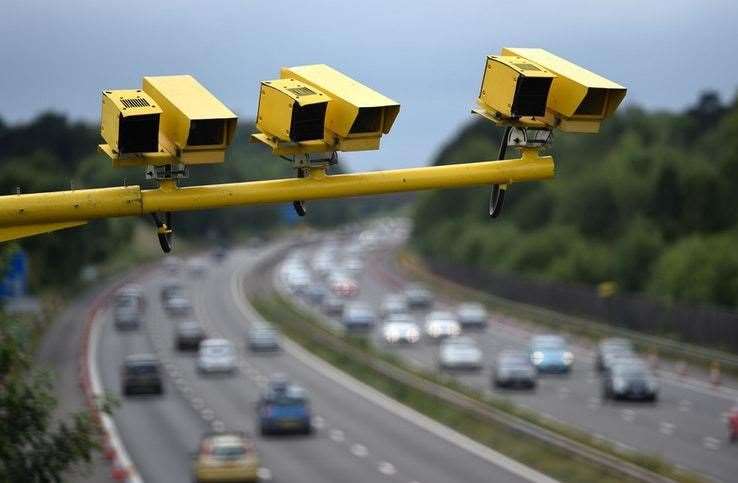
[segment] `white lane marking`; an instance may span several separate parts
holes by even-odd
[[[720,448],[721,442],[719,439],[709,436],[705,437],[704,436],[702,443],[705,448],[712,450],[717,450]]]
[[[212,430],[216,432],[223,432],[225,429],[225,423],[217,419],[212,421],[211,426]]]
[[[342,442],[345,440],[345,436],[343,432],[343,431],[335,429],[334,429],[332,430],[331,430],[329,435],[331,440],[338,443]]]
[[[627,452],[632,453],[636,451],[636,448],[627,444],[616,441],[614,443],[617,449],[622,452]]]
[[[260,480],[271,480],[272,478],[272,473],[270,469],[265,467],[262,467],[258,469],[257,474]]]
[[[202,410],[205,406],[205,403],[203,399],[199,397],[196,397],[191,400],[191,404],[194,409],[198,411]]]
[[[317,415],[315,416],[314,416],[312,421],[313,425],[314,428],[319,430],[324,428],[325,426],[325,421],[323,417],[318,415]]]
[[[588,409],[593,410],[599,409],[600,408],[602,403],[600,398],[596,397],[590,397],[588,400],[587,405]]]
[[[211,421],[215,418],[214,412],[213,410],[209,408],[205,408],[200,411],[200,414],[203,419],[207,421]]]
[[[621,412],[621,416],[624,421],[629,422],[633,422],[635,418],[636,414],[634,410],[630,409],[623,409]]]
[[[679,411],[683,412],[687,412],[691,410],[692,406],[692,402],[689,400],[684,399],[679,401],[678,407]]]
[[[388,476],[393,475],[396,473],[396,469],[394,465],[392,463],[385,461],[383,461],[378,464],[378,471],[383,474]]]
[[[351,453],[355,456],[361,458],[365,458],[368,454],[368,450],[366,446],[356,443],[358,444],[353,444],[350,449]]]
[[[454,445],[467,451],[496,466],[527,480],[540,483],[553,483],[558,481],[550,477],[494,450],[392,399],[373,388],[349,376],[306,350],[288,338],[283,337],[283,346],[286,352],[306,366],[350,390],[359,396]],[[242,287],[245,271],[243,267],[239,270],[234,270],[231,280],[231,291],[237,307],[246,319],[264,321],[247,300]]]
[[[560,387],[558,391],[558,395],[559,399],[563,400],[568,398],[570,394],[570,390],[568,387],[564,386]]]
[[[670,436],[674,433],[675,427],[676,426],[672,423],[666,422],[661,422],[659,426],[659,432],[664,435],[669,436]]]

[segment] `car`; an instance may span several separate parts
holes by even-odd
[[[493,370],[492,382],[495,387],[502,388],[518,388],[533,389],[537,386],[536,375],[536,371],[531,362],[527,353],[520,351],[503,350],[497,356]]]
[[[305,290],[304,295],[307,301],[312,304],[319,305],[322,303],[327,294],[327,292],[325,288],[319,285],[315,285],[311,285]]]
[[[219,264],[223,262],[227,257],[228,255],[228,251],[226,247],[222,246],[218,246],[213,250],[212,254],[212,258]]]
[[[441,370],[480,370],[482,367],[482,352],[475,341],[469,337],[461,336],[448,338],[442,341],[439,350],[439,354],[438,365]]]
[[[177,322],[174,336],[176,349],[181,351],[194,350],[198,350],[200,344],[206,337],[206,333],[200,324],[195,320],[188,319]]]
[[[371,307],[363,303],[354,303],[347,305],[343,311],[342,322],[344,329],[348,332],[369,332],[373,327],[376,320],[376,315],[374,311]]]
[[[557,335],[537,335],[532,337],[529,346],[529,356],[532,363],[539,373],[570,373],[574,357],[564,337]]]
[[[654,376],[643,361],[634,359],[632,360],[622,360],[612,365],[609,370],[603,373],[602,388],[602,396],[603,400],[619,400],[623,399],[632,400],[640,400],[656,402],[658,398],[659,386]]]
[[[177,275],[181,266],[182,262],[180,258],[172,255],[167,255],[162,262],[162,266],[167,274],[172,275]]]
[[[291,292],[299,294],[304,292],[311,284],[311,278],[309,273],[302,269],[296,269],[292,270],[288,270],[285,277],[285,282],[288,288]]]
[[[461,332],[461,327],[454,314],[448,311],[433,311],[427,315],[424,328],[426,336],[433,341],[438,341],[444,338],[458,336]]]
[[[137,330],[141,324],[141,316],[137,305],[133,306],[114,306],[112,313],[115,328],[122,331],[133,330]]]
[[[343,299],[329,293],[324,299],[321,305],[323,310],[327,315],[334,316],[340,316],[343,312],[345,303]]]
[[[197,451],[194,457],[193,468],[193,480],[198,483],[211,482],[257,482],[259,478],[260,459],[253,442],[241,432],[222,432],[218,433],[207,433],[202,437]]]
[[[384,321],[381,332],[384,341],[391,344],[400,343],[413,344],[419,341],[421,333],[418,324],[409,316],[405,314],[395,314]]]
[[[463,329],[476,328],[481,329],[486,328],[489,316],[487,310],[482,304],[474,302],[467,302],[459,305],[456,311],[457,318]]]
[[[166,304],[168,300],[174,297],[184,297],[185,293],[184,289],[182,285],[176,282],[168,282],[161,286],[160,293],[160,300],[163,306]]]
[[[359,291],[359,286],[357,282],[347,274],[340,272],[341,273],[331,275],[328,282],[331,291],[334,295],[345,298],[351,298],[357,296]]]
[[[233,343],[226,339],[215,338],[211,338],[201,341],[198,352],[197,368],[200,373],[235,373],[237,365],[236,351]]]
[[[167,314],[171,317],[184,317],[192,315],[193,309],[192,304],[188,298],[183,296],[174,296],[166,300],[164,307]]]
[[[126,357],[121,367],[121,387],[123,395],[127,396],[135,394],[153,394],[160,395],[164,393],[164,388],[161,367],[158,359],[153,354],[134,354]]]
[[[200,258],[193,258],[188,261],[187,267],[189,274],[196,278],[201,278],[206,275],[208,270],[208,266],[204,259]]]
[[[127,284],[119,289],[114,296],[114,302],[113,306],[116,308],[123,307],[128,307],[137,308],[141,313],[145,308],[145,298],[142,287],[136,284]]]
[[[424,286],[420,284],[412,284],[407,287],[404,293],[407,304],[410,309],[422,309],[429,308],[433,303],[433,294]]]
[[[596,359],[595,366],[598,372],[605,372],[619,359],[634,357],[634,351],[632,343],[628,339],[620,338],[608,338],[599,342],[596,352]]]
[[[275,329],[269,326],[255,326],[248,331],[247,338],[247,347],[253,352],[273,352],[281,350],[279,332]]]
[[[292,433],[308,434],[312,433],[311,412],[309,402],[304,389],[297,385],[281,380],[271,382],[257,403],[258,425],[261,435]]]
[[[402,314],[408,312],[408,305],[405,297],[401,294],[389,294],[383,298],[380,308],[380,315],[385,318],[397,314]]]

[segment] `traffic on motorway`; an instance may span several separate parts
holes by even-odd
[[[500,397],[551,420],[574,426],[613,444],[621,450],[652,454],[715,479],[729,482],[738,468],[737,448],[730,446],[736,437],[738,392],[729,384],[718,389],[691,378],[678,376],[668,367],[659,367],[636,351],[632,342],[622,337],[607,338],[592,344],[578,340],[570,342],[564,333],[536,328],[496,313],[474,300],[457,300],[403,276],[393,263],[393,249],[402,245],[409,228],[403,220],[384,220],[347,234],[326,235],[316,244],[294,252],[282,263],[274,280],[275,285],[337,332],[367,337],[379,348],[400,356],[410,365],[441,372],[491,396]]]
[[[539,472],[514,462],[490,449],[480,449],[461,435],[386,400],[293,346],[276,329],[244,308],[243,283],[265,284],[264,274],[252,271],[257,260],[276,247],[224,250],[186,260],[170,256],[158,267],[117,291],[108,307],[95,316],[100,329],[95,360],[105,390],[118,396],[121,404],[112,415],[122,443],[142,481],[237,481],[364,482],[385,481],[411,482],[480,481],[554,481]],[[362,309],[353,314],[358,331],[364,322]],[[349,286],[337,298],[352,297]]]

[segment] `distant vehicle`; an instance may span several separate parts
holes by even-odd
[[[635,357],[632,343],[628,339],[620,338],[608,338],[601,341],[598,345],[596,353],[596,369],[600,372],[606,371],[619,359]]]
[[[321,304],[326,296],[327,292],[325,288],[319,285],[310,285],[304,292],[305,297],[308,301],[310,303],[317,305]]]
[[[322,303],[322,308],[324,312],[328,315],[333,316],[337,316],[343,313],[345,303],[344,300],[336,296],[329,294],[324,299]]]
[[[353,303],[346,306],[343,312],[342,323],[347,332],[366,332],[372,329],[376,321],[376,314],[368,305],[361,303]]]
[[[310,406],[304,389],[296,385],[278,381],[270,384],[259,400],[257,409],[258,415],[258,424],[261,434],[290,433],[310,434],[312,430]]]
[[[182,285],[176,282],[167,282],[161,287],[160,292],[160,298],[162,305],[166,304],[168,300],[174,297],[184,297],[185,293],[184,289]]]
[[[145,298],[142,287],[136,284],[128,284],[119,289],[114,296],[114,301],[113,305],[115,308],[124,307],[128,308],[133,306],[142,312],[145,308]]]
[[[167,255],[162,262],[162,266],[167,274],[172,275],[177,275],[181,266],[182,262],[180,258],[176,256],[172,255]]]
[[[310,275],[307,271],[300,269],[301,270],[294,269],[296,270],[290,270],[286,273],[285,282],[287,286],[292,292],[297,293],[302,293],[308,288],[311,283],[311,279]]]
[[[334,295],[341,297],[348,298],[355,297],[359,291],[359,285],[355,280],[346,275],[340,276],[333,276],[329,282],[330,288]]]
[[[406,313],[408,310],[408,305],[405,297],[401,294],[391,294],[384,297],[380,307],[380,313],[382,317],[386,318],[393,315]]]
[[[329,252],[320,251],[316,256],[312,265],[313,270],[323,277],[327,276],[334,267],[334,262],[333,255]]]
[[[208,267],[207,263],[201,258],[194,258],[188,261],[187,267],[189,274],[196,278],[200,278],[204,277],[207,273]]]
[[[164,304],[164,308],[168,315],[172,317],[184,317],[192,315],[193,309],[192,304],[188,298],[183,296],[175,296],[168,299]]]
[[[574,360],[574,356],[564,338],[558,335],[538,335],[532,337],[530,342],[529,351],[530,359],[536,369],[540,373],[569,373]]]
[[[348,272],[354,275],[359,275],[364,268],[364,263],[358,258],[356,257],[346,258],[342,264],[342,268]]]
[[[126,357],[121,368],[121,379],[122,393],[126,396],[134,394],[163,394],[164,390],[160,364],[156,356],[149,354],[135,354]]]
[[[734,406],[731,410],[728,419],[729,439],[731,443],[738,441],[738,406]]]
[[[246,437],[244,433],[238,432],[222,432],[220,433],[210,433],[203,436],[193,463],[193,481],[198,482],[257,482],[259,478],[258,473],[260,466],[260,460],[253,442]]]
[[[226,248],[222,246],[218,246],[213,250],[212,255],[213,259],[218,263],[221,263],[227,258],[228,252]]]
[[[205,332],[199,323],[195,320],[184,320],[177,322],[175,329],[175,345],[177,349],[181,351],[190,350],[198,350],[199,348],[200,342],[206,338]]]
[[[421,333],[417,323],[409,316],[402,314],[396,314],[387,318],[382,327],[382,336],[385,341],[390,344],[401,343],[413,344],[419,341]]]
[[[474,302],[467,302],[459,305],[456,312],[458,320],[463,329],[472,328],[486,328],[488,323],[489,316],[486,309],[482,304]]]
[[[133,330],[137,330],[141,324],[141,315],[137,305],[133,306],[114,306],[112,313],[113,313],[113,319],[115,328],[122,331]]]
[[[448,337],[458,336],[461,332],[461,327],[454,314],[447,311],[434,311],[427,315],[424,328],[426,336],[435,341]]]
[[[642,400],[654,402],[658,400],[658,395],[659,387],[655,377],[648,369],[644,363],[640,362],[629,362],[619,362],[613,365],[603,376],[603,385],[602,396],[605,401],[609,399],[616,400],[624,399],[633,400]]]
[[[482,359],[483,355],[476,342],[469,337],[451,337],[442,341],[439,350],[439,358],[438,362],[440,370],[480,370],[482,367]]]
[[[237,365],[236,351],[232,343],[226,339],[205,339],[200,344],[198,354],[197,368],[200,373],[235,373]]]
[[[276,329],[268,326],[260,326],[249,329],[247,336],[247,347],[253,352],[272,352],[279,351],[281,347],[279,333]]]
[[[405,298],[410,309],[422,309],[430,307],[433,303],[433,294],[426,288],[422,285],[418,284],[412,284],[405,289]]]
[[[536,372],[527,354],[523,352],[505,350],[499,353],[496,359],[492,377],[494,386],[502,388],[523,388],[532,389],[536,387]]]

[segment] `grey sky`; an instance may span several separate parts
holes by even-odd
[[[732,98],[738,85],[738,3],[734,0],[508,1],[285,1],[127,0],[118,2],[94,0],[0,0],[0,116],[6,121],[26,120],[44,110],[55,109],[75,118],[98,122],[100,89],[138,86],[143,75],[191,73],[244,119],[254,116],[258,81],[276,77],[281,66],[315,63],[327,63],[402,103],[401,113],[380,151],[349,156],[352,169],[387,168],[425,164],[442,143],[468,118],[480,81],[484,57],[504,46],[542,47],[629,87],[626,101],[652,108],[678,109],[693,102],[701,89],[716,89],[726,98]]]

